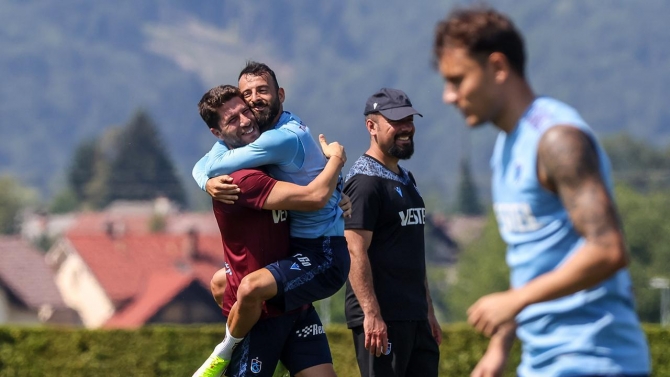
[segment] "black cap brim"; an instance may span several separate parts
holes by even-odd
[[[400,107],[390,109],[380,110],[379,111],[384,117],[390,120],[395,121],[400,120],[407,117],[411,115],[418,115],[422,117],[424,116],[421,114],[412,107],[408,106]]]

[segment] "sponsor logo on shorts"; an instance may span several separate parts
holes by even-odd
[[[293,263],[291,267],[289,268],[292,270],[301,270],[299,265],[297,263]]]
[[[256,374],[261,372],[262,364],[262,362],[257,358],[252,359],[251,362],[250,368],[252,372]]]
[[[296,254],[294,256],[298,261],[301,265],[306,267],[311,266],[311,263],[309,258],[304,256],[300,253]]]
[[[392,345],[392,344],[389,340],[388,345],[386,351],[385,350],[384,355],[388,355],[391,353]]]
[[[311,324],[300,330],[297,330],[296,333],[299,337],[306,337],[315,335],[324,334],[323,326],[322,326],[315,324]]]

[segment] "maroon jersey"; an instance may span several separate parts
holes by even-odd
[[[213,209],[221,233],[227,269],[227,285],[224,296],[223,314],[227,316],[233,304],[237,299],[237,290],[243,277],[280,259],[286,258],[289,254],[289,227],[286,210],[263,210],[262,208],[269,194],[277,181],[258,169],[243,169],[231,174],[233,181],[241,190],[238,200],[232,205],[223,203],[213,200]],[[279,310],[271,306],[266,306],[261,318],[282,314]]]

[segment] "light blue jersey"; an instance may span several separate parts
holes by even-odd
[[[590,136],[596,146],[600,161],[600,170],[609,191],[612,192],[611,171],[609,160],[589,127],[574,109],[552,98],[540,97],[535,100],[520,120],[515,130],[508,134],[502,131],[498,136],[491,161],[493,171],[492,184],[494,207],[501,235],[508,246],[506,258],[511,271],[511,285],[515,288],[523,286],[533,279],[560,266],[584,243],[584,238],[578,234],[558,196],[542,187],[536,175],[537,150],[541,135],[554,125],[573,125]],[[621,374],[647,374],[650,370],[648,346],[635,312],[630,275],[626,269],[622,269],[609,279],[596,286],[559,299],[527,306],[516,318],[518,326],[517,335],[523,343],[523,357],[517,372],[521,376],[567,376]]]
[[[320,174],[327,162],[319,145],[310,134],[309,129],[298,117],[288,112],[283,112],[276,126],[272,129],[262,133],[257,140],[246,146],[230,150],[221,142],[217,142],[208,153],[193,168],[193,177],[204,191],[208,178],[231,173],[240,169],[256,167],[267,165],[267,172],[276,179],[301,185],[307,185]],[[341,196],[341,181],[325,207],[316,211],[290,211],[291,237],[308,238],[316,238],[322,236],[344,236],[344,223],[339,203]]]

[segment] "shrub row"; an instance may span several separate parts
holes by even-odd
[[[223,335],[221,326],[152,326],[136,330],[88,330],[68,328],[18,327],[0,327],[0,377],[63,376],[73,377],[88,376],[125,377],[132,376],[190,376],[211,352],[213,345],[219,342]],[[473,332],[467,325],[444,325],[440,364],[440,376],[468,376],[485,350],[487,343],[486,338]],[[344,326],[330,326],[327,330],[337,374],[341,377],[358,376],[351,335]],[[670,330],[647,324],[645,328],[651,346],[654,370],[653,376],[670,376]],[[519,361],[519,345],[515,344],[506,376],[514,376],[514,370]]]

